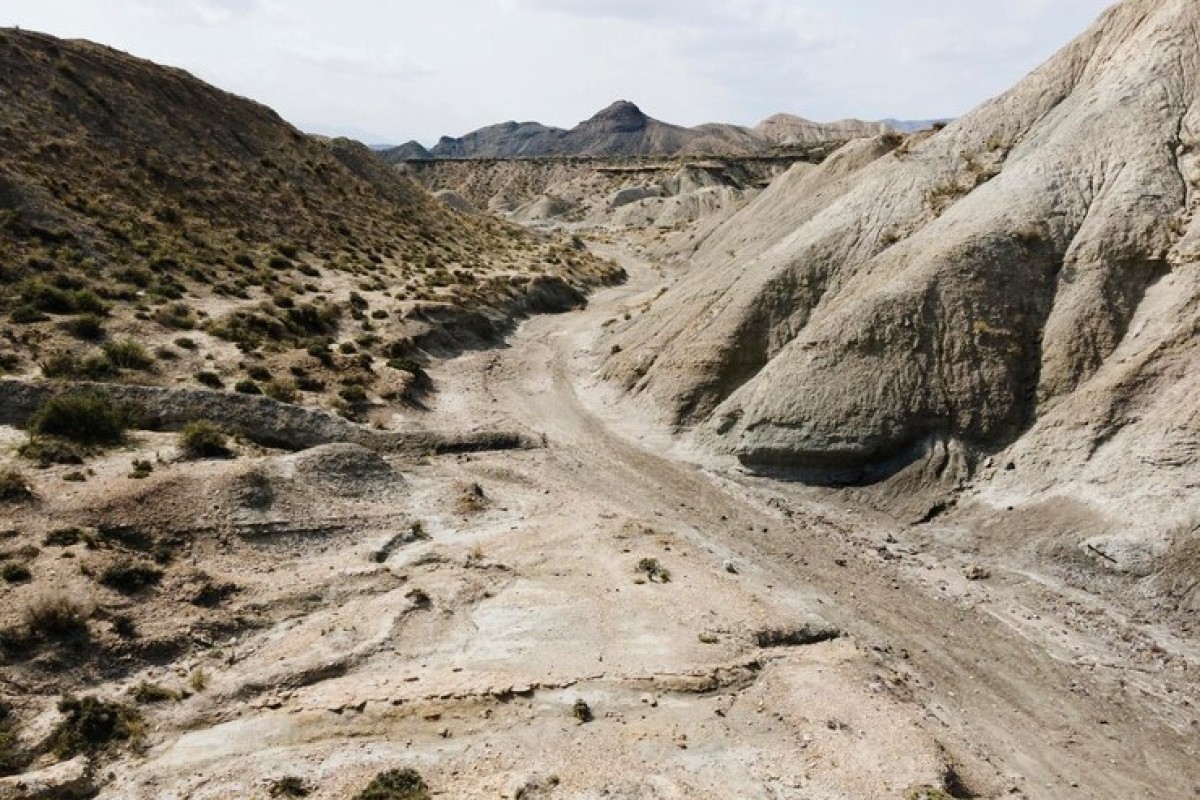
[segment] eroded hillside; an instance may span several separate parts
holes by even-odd
[[[495,219],[457,215],[354,142],[318,140],[300,133],[263,106],[216,90],[177,70],[163,68],[90,43],[8,30],[0,32],[0,148],[0,237],[3,368],[14,375],[234,388],[335,408],[360,417],[387,399],[400,399],[411,385],[419,347],[449,348],[495,338],[514,318],[532,310],[566,309],[580,302],[587,287],[619,278],[619,271],[562,242],[533,236]]]
[[[1137,503],[1152,498],[1163,515],[1178,513],[1169,504],[1196,481],[1200,420],[1195,404],[1179,400],[1196,392],[1198,299],[1195,144],[1198,98],[1190,77],[1199,58],[1196,4],[1127,2],[1109,11],[1091,30],[1010,91],[932,136],[920,135],[898,147],[855,142],[815,170],[785,178],[750,203],[702,245],[689,274],[645,315],[617,336],[606,373],[633,392],[650,397],[672,422],[698,427],[701,439],[757,468],[797,470],[811,478],[850,482],[875,479],[923,458],[944,462],[933,470],[953,485],[993,453],[1018,442],[1000,461],[1014,466],[996,479],[1007,488],[1022,480],[1042,488],[1079,479],[1125,520],[1138,516]]]

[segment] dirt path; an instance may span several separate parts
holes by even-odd
[[[574,476],[632,509],[670,511],[735,560],[767,573],[772,585],[798,587],[824,600],[823,613],[872,648],[881,666],[901,681],[924,711],[922,726],[947,748],[969,786],[986,792],[1020,790],[1030,797],[1143,798],[1194,797],[1200,788],[1196,729],[1185,708],[1196,699],[1194,664],[1168,685],[1165,697],[1127,688],[1120,669],[1096,672],[1091,665],[1103,659],[1075,660],[1085,636],[1058,619],[1023,628],[1014,622],[1054,608],[1020,596],[1032,583],[970,586],[952,567],[939,581],[928,580],[928,566],[906,554],[907,530],[847,507],[826,494],[750,479],[728,468],[707,470],[670,456],[670,441],[627,408],[595,399],[606,395],[595,383],[593,346],[604,322],[652,298],[662,278],[636,259],[612,249],[632,276],[628,285],[599,293],[584,313],[530,320],[505,350],[476,357],[484,366],[476,385],[467,361],[453,364],[455,393],[474,395],[494,414],[545,434],[554,449],[568,451],[576,460]],[[1086,641],[1092,651],[1104,643]],[[1065,638],[1054,642],[1046,631]]]
[[[437,404],[410,423],[466,435],[493,429],[517,430],[545,446],[519,451],[390,456],[383,469],[369,450],[341,461],[264,451],[232,461],[161,462],[147,482],[126,479],[129,459],[171,449],[169,434],[149,434],[94,465],[101,477],[77,490],[45,492],[43,528],[89,515],[102,496],[128,524],[186,531],[194,565],[239,589],[220,614],[254,623],[231,625],[215,636],[190,627],[178,632],[181,658],[169,664],[132,666],[88,690],[121,699],[143,680],[170,688],[203,671],[207,688],[147,710],[147,747],[106,764],[101,800],[214,800],[267,797],[281,775],[301,779],[315,800],[352,798],[379,771],[413,766],[442,797],[657,800],[885,800],[953,796],[1134,800],[1195,797],[1199,782],[1194,644],[1154,637],[1101,595],[1086,595],[972,543],[976,532],[951,525],[906,527],[835,492],[757,478],[691,448],[595,378],[606,330],[653,301],[671,277],[614,247],[604,251],[627,266],[629,283],[596,293],[585,311],[530,319],[504,348],[473,352],[433,368]],[[160,605],[159,635],[168,636],[180,604],[164,591],[139,599]],[[57,718],[53,693],[44,693],[40,715],[30,707],[30,736]],[[979,560],[991,578],[968,581],[961,568]],[[54,560],[57,575],[83,582],[69,561]],[[267,505],[247,485],[271,489]]]

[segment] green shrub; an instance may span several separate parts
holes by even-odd
[[[48,356],[40,365],[44,377],[54,379],[100,381],[111,379],[117,375],[117,370],[106,355],[98,354],[85,357],[66,351],[57,351]]]
[[[133,459],[131,463],[131,470],[129,477],[136,479],[143,479],[149,477],[153,470],[153,464],[149,460],[143,459]]]
[[[41,312],[53,314],[90,313],[101,315],[108,314],[108,306],[91,289],[79,289],[71,290],[48,284],[40,280],[32,279],[22,283],[18,289],[21,305]]]
[[[210,371],[203,371],[196,374],[194,377],[198,382],[208,387],[215,389],[220,389],[224,387],[224,382],[218,374]]]
[[[6,582],[12,584],[29,582],[32,578],[32,573],[28,566],[24,564],[9,562],[0,567],[0,577]]]
[[[55,730],[52,742],[53,752],[61,759],[65,760],[81,754],[95,754],[109,749],[118,741],[138,740],[142,731],[142,723],[136,710],[118,703],[112,703],[93,697],[76,698],[68,695],[59,700],[58,709],[65,717]]]
[[[197,343],[192,339],[188,337],[179,337],[174,340],[174,344],[181,349],[192,351],[198,349]]]
[[[32,306],[26,305],[22,305],[14,308],[10,315],[10,320],[16,324],[27,324],[43,322],[49,319],[47,315]]]
[[[273,781],[269,789],[269,795],[274,798],[278,797],[291,798],[306,797],[313,791],[304,780],[296,776],[285,776]]]
[[[78,465],[84,463],[84,453],[79,446],[65,440],[51,437],[47,438],[43,437],[32,440],[21,445],[18,450],[18,454],[22,457],[37,463],[39,467],[44,469],[56,464],[63,465]]]
[[[208,421],[198,420],[187,424],[180,435],[180,447],[186,457],[194,459],[215,458],[227,458],[233,454],[228,445],[226,434],[217,426]]]
[[[32,487],[27,477],[21,471],[11,468],[1,468],[0,473],[0,503],[11,503],[26,502],[33,499],[34,495]]]
[[[662,566],[656,558],[642,558],[637,565],[637,571],[646,575],[648,580],[652,582],[666,583],[671,581],[671,575],[669,570]]]
[[[163,571],[151,563],[131,560],[123,560],[107,567],[101,574],[99,582],[103,585],[125,595],[135,594],[158,584],[163,575]]]
[[[66,332],[75,338],[90,341],[100,340],[105,334],[102,317],[96,314],[85,314],[63,321],[60,325]]]
[[[130,420],[126,411],[105,395],[93,391],[60,395],[51,399],[30,417],[27,427],[32,435],[57,437],[84,445],[108,445],[121,443]]]
[[[156,684],[143,681],[131,690],[131,694],[136,702],[140,704],[152,704],[177,700],[181,698],[178,692]]]
[[[423,778],[412,768],[384,772],[377,775],[364,790],[355,796],[354,800],[430,800],[431,796],[429,789]]]
[[[50,639],[64,639],[86,635],[87,631],[87,620],[91,615],[91,610],[79,601],[63,593],[48,593],[34,598],[24,609],[24,621],[32,636]]]
[[[198,321],[190,308],[185,303],[173,303],[157,310],[153,316],[154,321],[165,327],[181,330],[190,330],[196,327]]]
[[[65,527],[56,529],[47,534],[43,541],[44,546],[69,547],[90,539],[94,544],[94,536],[87,531],[77,527]]]
[[[105,344],[102,349],[111,364],[116,368],[143,371],[148,370],[154,365],[154,359],[140,343],[130,339],[125,339],[120,341]]]
[[[279,402],[287,403],[291,403],[295,401],[297,397],[297,391],[295,386],[291,383],[280,381],[272,381],[266,385],[265,392],[266,396]]]
[[[359,384],[350,384],[342,387],[337,394],[346,402],[353,405],[361,405],[366,403],[368,399],[367,391]]]
[[[261,395],[263,390],[253,381],[246,379],[238,381],[234,387],[235,391],[242,394],[253,395]]]
[[[319,342],[310,342],[306,347],[306,352],[321,363],[328,366],[332,363],[333,359],[327,343],[318,341]]]

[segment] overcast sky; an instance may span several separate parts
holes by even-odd
[[[89,38],[159,62],[179,66],[216,85],[270,105],[291,122],[312,132],[349,134],[373,143],[418,139],[429,144],[442,134],[458,135],[487,124],[516,118],[569,128],[617,98],[633,100],[654,118],[689,125],[712,121],[751,124],[782,110],[819,120],[843,118],[928,118],[957,116],[1009,86],[1082,31],[1112,0],[798,0],[302,0],[3,0],[0,22],[68,37]]]

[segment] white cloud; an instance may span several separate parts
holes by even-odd
[[[344,0],[118,0],[6,0],[0,7],[0,22],[94,39],[157,61],[182,67],[220,86],[271,105],[287,118],[330,130],[371,130],[374,138],[431,140],[509,118],[570,127],[618,97],[633,100],[654,116],[684,125],[717,120],[750,124],[781,110],[817,119],[956,116],[1005,89],[1084,29],[1109,0],[993,0],[987,4],[947,0],[848,0],[835,4],[822,0]]]

